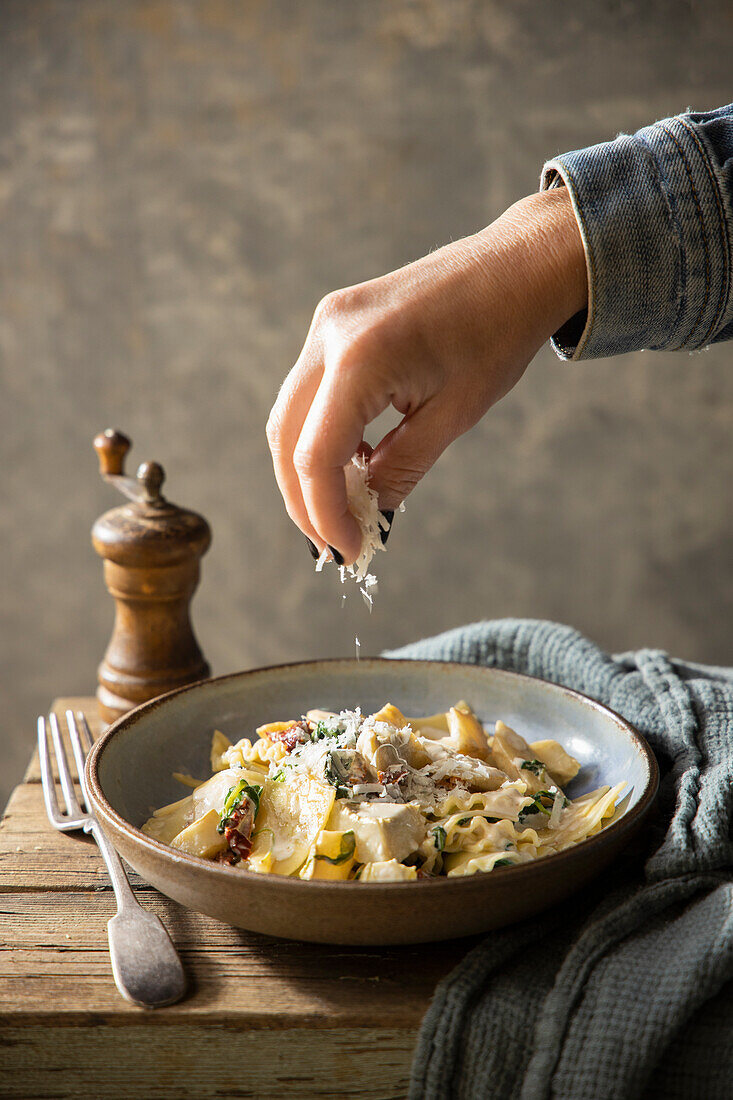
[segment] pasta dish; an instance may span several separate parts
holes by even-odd
[[[142,828],[147,835],[178,850],[252,872],[314,879],[386,882],[469,875],[532,861],[568,848],[599,831],[613,815],[625,783],[602,787],[570,801],[562,790],[579,771],[580,764],[555,740],[528,741],[499,720],[491,736],[464,701],[445,712],[425,718],[407,718],[391,703],[367,717],[358,710],[335,713],[313,709],[298,720],[272,722],[257,728],[257,740],[242,739],[233,744],[217,730],[212,737],[210,778],[201,784],[187,776],[175,776],[194,789],[187,797],[156,810]]]

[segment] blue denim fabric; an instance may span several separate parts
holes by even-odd
[[[571,319],[553,338],[553,345],[561,358],[585,360],[648,348],[656,350],[694,350],[733,337],[733,266],[733,104],[705,113],[688,113],[659,121],[630,136],[621,134],[616,140],[558,156],[543,166],[541,189],[562,185],[569,189],[584,244],[588,273],[589,299],[587,310]]]

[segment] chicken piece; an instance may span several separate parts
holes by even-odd
[[[425,833],[424,819],[416,807],[409,804],[393,803],[379,801],[363,803],[354,807],[347,806],[343,801],[337,801],[328,822],[328,829],[353,832],[355,837],[355,854],[357,862],[364,863],[394,859],[401,861],[417,849]]]

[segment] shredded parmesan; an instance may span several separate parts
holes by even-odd
[[[385,549],[381,537],[381,531],[389,529],[389,525],[379,511],[377,493],[369,486],[368,479],[369,475],[367,462],[363,456],[355,455],[345,469],[347,500],[350,511],[359,524],[362,535],[362,544],[360,553],[353,565],[348,568],[348,573],[360,584],[366,583],[367,588],[376,583],[376,579],[368,573],[368,568],[375,553]]]
[[[375,554],[386,549],[382,541],[382,533],[390,530],[390,524],[378,508],[378,494],[369,485],[368,463],[362,455],[356,454],[344,469],[348,507],[361,528],[362,542],[358,557],[352,565],[339,567],[341,582],[345,584],[347,576],[357,583],[365,603],[371,612],[377,587],[377,577],[367,571]],[[332,560],[328,550],[324,549],[315,566],[317,572],[321,572],[325,564]],[[405,510],[402,503],[399,510]]]

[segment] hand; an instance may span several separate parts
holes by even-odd
[[[487,228],[385,276],[329,294],[317,307],[304,347],[282,387],[268,420],[267,433],[278,484],[291,518],[321,551],[325,545],[338,549],[348,564],[358,556],[361,542],[359,527],[347,507],[343,467],[362,444],[364,428],[391,404],[404,416],[400,424],[379,442],[370,458],[371,481],[383,510],[396,509],[451,442],[474,425],[517,382],[540,347],[561,325],[586,305],[587,297],[586,267],[582,242],[567,191],[562,187],[520,200]]]

